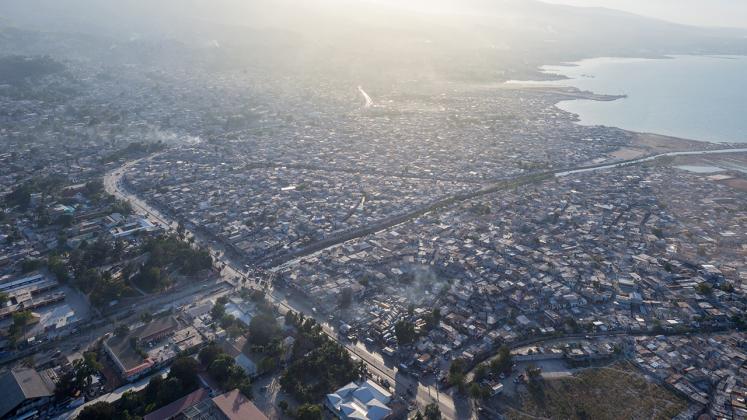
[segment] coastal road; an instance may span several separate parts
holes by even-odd
[[[555,171],[553,172],[556,177],[562,177],[570,175],[589,172],[612,169],[630,165],[635,165],[655,160],[664,157],[691,156],[716,154],[737,153],[742,153],[747,152],[747,148],[733,148],[729,149],[720,149],[697,151],[691,151],[671,152],[654,155],[630,160],[626,160],[610,164],[605,164],[579,168]]]

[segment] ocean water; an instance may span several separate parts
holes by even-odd
[[[570,86],[600,94],[627,95],[624,99],[607,102],[587,100],[569,100],[557,104],[560,108],[578,115],[581,124],[613,126],[633,131],[659,134],[696,140],[718,142],[747,143],[747,56],[674,56],[666,59],[603,58],[585,60],[566,66],[544,66],[544,72],[564,75],[570,79],[541,83],[560,86]]]

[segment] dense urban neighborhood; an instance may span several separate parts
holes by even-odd
[[[0,419],[351,419],[658,418],[745,419],[747,410],[747,150],[740,144],[701,142],[581,123],[578,116],[557,107],[560,100],[612,101],[622,99],[566,87],[503,83],[513,77],[543,77],[534,61],[515,62],[494,80],[373,78],[368,87],[356,74],[267,76],[262,67],[217,65],[220,46],[200,47],[193,62],[178,53],[187,46],[133,40],[93,50],[99,59],[88,60],[74,41],[6,29],[0,31],[0,390]],[[18,53],[16,37],[32,45]]]

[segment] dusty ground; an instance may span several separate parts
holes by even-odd
[[[719,148],[719,145],[712,143],[690,140],[667,136],[647,133],[630,133],[634,135],[631,145],[623,147],[610,154],[610,157],[617,160],[626,160],[638,158],[643,156],[680,151],[703,150],[713,148]]]
[[[518,396],[505,401],[501,409],[509,419],[551,418],[576,419],[670,419],[687,408],[686,402],[659,385],[652,383],[632,367],[626,364],[617,364],[612,366],[585,370],[573,376],[559,379],[545,379],[540,386],[540,391],[531,392],[527,387],[522,387]]]

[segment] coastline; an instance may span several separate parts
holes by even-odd
[[[729,125],[728,121],[734,121],[738,114],[717,113],[719,118],[706,118],[716,107],[696,108],[698,115],[704,115],[702,122],[694,117],[666,117],[677,114],[664,112],[660,115],[653,112],[649,114],[646,107],[665,108],[664,102],[645,96],[645,91],[628,90],[621,87],[622,83],[601,83],[583,82],[586,77],[597,79],[595,69],[609,79],[616,74],[618,82],[624,73],[612,73],[601,70],[610,67],[604,60],[637,61],[653,60],[657,61],[683,59],[686,66],[693,62],[694,76],[702,75],[704,69],[724,71],[725,76],[734,77],[734,71],[741,69],[733,64],[726,67],[700,59],[743,60],[744,56],[717,56],[705,54],[652,56],[644,54],[640,57],[602,57],[581,59],[577,61],[541,66],[537,71],[545,77],[530,81],[511,80],[505,83],[510,87],[525,89],[530,92],[544,92],[558,99],[555,104],[556,108],[573,115],[578,124],[606,126],[622,130],[631,136],[615,151],[608,153],[608,160],[618,159],[623,160],[653,154],[665,153],[674,151],[705,150],[716,147],[744,147],[744,131],[739,131],[738,125]],[[628,97],[622,96],[598,95],[599,87],[608,85],[613,86],[604,91],[634,95],[629,98],[629,105],[599,105],[583,104],[574,100],[605,102]],[[744,96],[725,94],[721,84],[717,84],[714,98],[735,98],[732,103],[737,104]],[[625,114],[625,108],[637,109],[631,115],[639,115],[639,119],[614,115],[619,113]],[[586,110],[598,108],[603,111],[596,117],[587,116]],[[671,94],[673,85],[669,83],[661,92]],[[654,64],[656,69],[669,69],[671,65]],[[646,78],[641,81],[635,78],[638,88],[645,86]],[[687,91],[687,98],[691,98],[693,92]],[[586,61],[590,63],[588,69],[583,66]],[[587,70],[596,76],[586,76]],[[567,73],[562,69],[576,69]],[[739,109],[730,104],[730,110]],[[689,125],[688,121],[699,121]],[[723,127],[733,127],[730,131]],[[638,124],[638,120],[647,122]],[[727,120],[723,115],[730,115]],[[642,67],[627,67],[634,69]],[[686,116],[691,115],[683,111]]]

